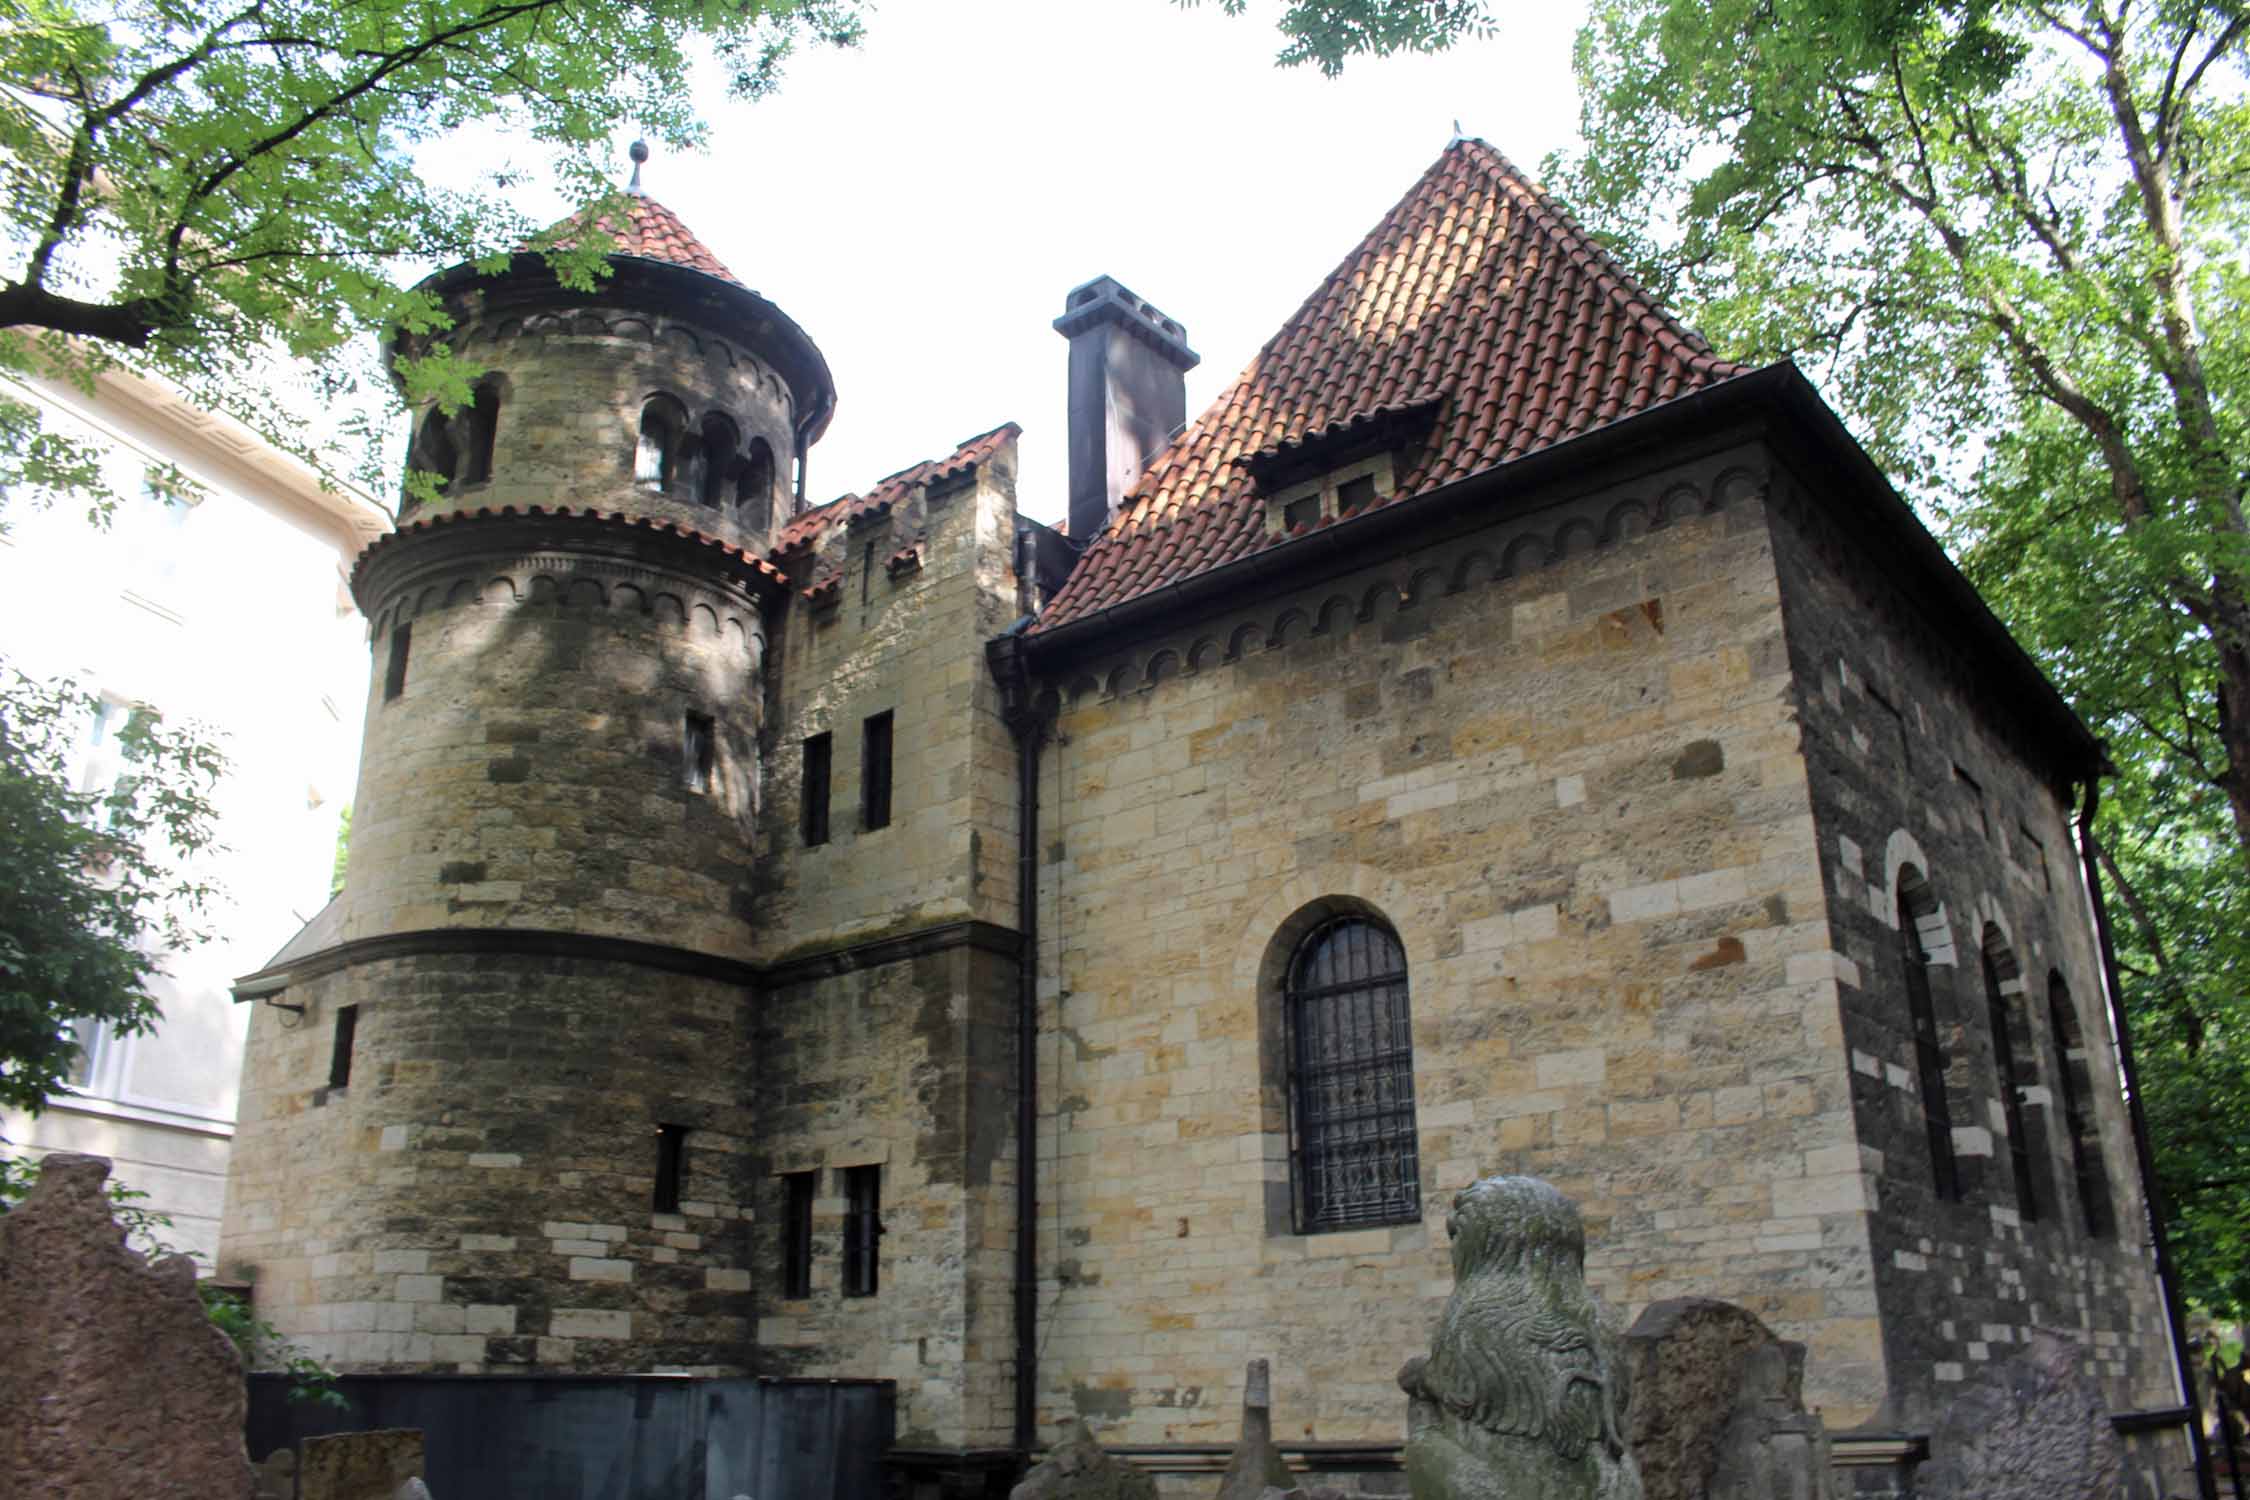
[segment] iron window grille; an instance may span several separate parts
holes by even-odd
[[[1395,935],[1377,923],[1356,917],[1331,921],[1307,937],[1292,960],[1284,1003],[1290,1064],[1292,1157],[1297,1229],[1306,1232],[1419,1221],[1420,1201],[1408,979],[1404,953]]]
[[[2041,1215],[2010,1026],[2010,1008],[2001,987],[2004,982],[1993,954],[1988,948],[1981,957],[1995,1057],[1995,1071],[2002,1108],[2019,1216],[2024,1221],[2036,1221]]]
[[[1920,938],[1915,911],[1902,881],[1898,909],[1898,924],[1919,1090],[1924,1113],[1936,1197],[1945,1200],[1959,1200],[1961,1192],[1945,1079],[1945,1059],[1939,1037],[1928,973],[1929,959]]]
[[[873,1296],[879,1289],[879,1241],[884,1231],[880,1219],[880,1164],[848,1167],[843,1170],[847,1205],[843,1254],[843,1296]]]

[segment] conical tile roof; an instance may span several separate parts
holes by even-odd
[[[587,223],[609,235],[617,243],[611,253],[665,263],[701,272],[739,286],[743,285],[691,231],[674,212],[657,201],[636,191],[630,198],[622,222],[616,214],[583,210],[558,224],[550,232],[557,245],[570,246]]]
[[[1282,327],[1224,394],[1148,465],[1111,526],[1094,540],[1036,628],[1049,630],[1288,539],[1271,533],[1251,466],[1326,435],[1390,419],[1428,427],[1410,467],[1380,504],[1394,505],[1745,372],[1668,313],[1504,156],[1480,140],[1455,142]]]

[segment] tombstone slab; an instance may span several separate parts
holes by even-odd
[[[1624,1336],[1623,1346],[1634,1398],[1627,1425],[1630,1444],[1639,1463],[1646,1500],[1704,1500],[1717,1463],[1721,1438],[1733,1416],[1746,1365],[1754,1351],[1777,1344],[1776,1336],[1749,1310],[1709,1298],[1683,1298],[1656,1302],[1644,1310]]]
[[[1931,1430],[1931,1457],[1915,1475],[1916,1494],[1926,1500],[2106,1500],[2123,1493],[2124,1452],[2098,1385],[2084,1371],[2084,1350],[2067,1336],[2035,1329],[2028,1348],[2016,1358],[1990,1368],[1956,1397]]]
[[[1257,1359],[1247,1365],[1241,1434],[1218,1489],[1218,1500],[1258,1500],[1269,1489],[1292,1492],[1298,1483],[1272,1441],[1270,1369],[1267,1360]]]
[[[307,1438],[301,1443],[298,1500],[393,1500],[403,1486],[424,1474],[424,1433],[419,1429],[382,1429]]]
[[[1083,1421],[1074,1421],[1066,1437],[1010,1491],[1010,1500],[1157,1500],[1154,1478],[1107,1453]]]
[[[104,1188],[110,1163],[97,1157],[57,1154],[44,1158],[38,1183],[16,1208],[0,1217],[0,1326],[9,1330],[9,1355],[0,1362],[0,1494],[70,1496],[74,1500],[250,1500],[255,1477],[243,1444],[247,1399],[242,1364],[231,1342],[211,1324],[196,1292],[194,1262],[181,1255],[150,1262],[125,1246],[126,1232],[113,1220]]]

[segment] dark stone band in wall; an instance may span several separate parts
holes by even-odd
[[[282,967],[264,969],[236,980],[233,995],[239,1002],[278,994],[289,987],[354,965],[432,953],[505,954],[613,961],[759,988],[775,987],[881,966],[964,946],[1013,958],[1021,943],[1015,931],[981,920],[964,920],[792,957],[772,965],[757,965],[668,945],[602,935],[539,929],[489,928],[427,929],[348,941]]]

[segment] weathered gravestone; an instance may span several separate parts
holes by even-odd
[[[210,1322],[196,1293],[194,1263],[183,1255],[151,1263],[127,1248],[104,1191],[110,1164],[102,1158],[59,1154],[44,1158],[39,1182],[16,1208],[0,1217],[0,1326],[8,1329],[9,1353],[0,1363],[0,1496],[69,1496],[73,1500],[250,1500],[254,1476],[243,1444],[247,1399],[242,1366],[234,1347]]]
[[[1083,1421],[1074,1421],[1066,1437],[1010,1491],[1010,1500],[1156,1500],[1156,1487],[1153,1477],[1107,1454]]]
[[[1286,1492],[1295,1488],[1296,1480],[1272,1441],[1270,1369],[1267,1360],[1257,1359],[1247,1365],[1241,1434],[1222,1479],[1217,1500],[1260,1500],[1268,1489]]]
[[[1930,1439],[1931,1457],[1914,1475],[1918,1500],[2109,1500],[2123,1493],[2124,1452],[2098,1385],[2083,1371],[2083,1350],[2069,1337],[2034,1329],[2027,1349],[2016,1358],[1989,1368],[1960,1392],[1935,1424]]]
[[[1623,1429],[1630,1378],[1583,1277],[1584,1232],[1576,1207],[1553,1186],[1530,1177],[1492,1177],[1458,1193],[1448,1219],[1456,1286],[1440,1319],[1430,1355],[1410,1360],[1398,1378],[1410,1398],[1406,1469],[1413,1500],[1642,1500],[1642,1484]]]
[[[1745,1362],[1733,1413],[1721,1436],[1708,1490],[1710,1500],[1830,1500],[1836,1491],[1831,1472],[1832,1451],[1822,1418],[1805,1410],[1801,1395],[1806,1347],[1800,1343],[1778,1340],[1752,1351]]]
[[[297,1500],[392,1500],[409,1481],[418,1481],[424,1470],[424,1433],[419,1429],[381,1429],[303,1439],[301,1446]]]
[[[1804,1487],[1808,1500],[1825,1500],[1830,1493],[1825,1433],[1813,1442],[1819,1419],[1805,1415],[1801,1399],[1804,1346],[1780,1340],[1749,1310],[1713,1299],[1685,1298],[1652,1303],[1625,1334],[1623,1342],[1634,1398],[1627,1424],[1630,1444],[1638,1461],[1647,1500],[1710,1500],[1724,1459],[1732,1493],[1765,1496],[1763,1490],[1738,1488],[1788,1471],[1804,1477],[1779,1482]],[[1790,1489],[1775,1491],[1775,1500],[1788,1500]]]

